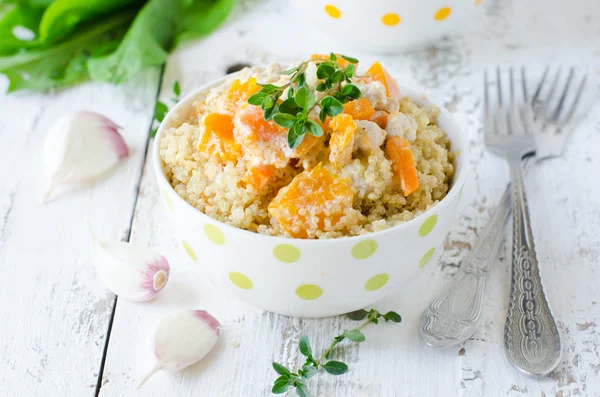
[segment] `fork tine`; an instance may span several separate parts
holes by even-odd
[[[559,68],[556,73],[552,82],[549,90],[547,94],[547,98],[540,106],[539,111],[546,119],[550,119],[550,115],[548,114],[551,102],[554,96],[560,77],[561,73],[561,69]]]
[[[526,75],[525,68],[523,67],[521,67],[521,79],[523,96],[525,103],[529,103],[528,98],[527,86],[526,79]]]
[[[511,103],[515,103],[514,84],[514,72],[512,67],[510,67],[509,70],[509,85],[510,99]]]
[[[572,104],[566,115],[563,119],[559,124],[561,127],[565,125],[570,122],[574,114],[582,96],[584,90],[588,75],[587,76],[587,72],[580,83],[575,96]]]
[[[551,116],[551,120],[556,121],[559,119],[566,97],[570,87],[571,82],[574,76],[574,67],[571,67],[569,71],[569,72],[565,86],[561,95],[558,103],[553,115]]]
[[[532,99],[532,104],[535,104],[538,99],[545,81],[547,76],[549,72],[550,67],[548,65],[545,69],[541,79],[536,89]]]
[[[502,90],[502,82],[500,69],[498,66],[496,69],[497,87],[498,99],[498,103],[500,107],[503,105]]]

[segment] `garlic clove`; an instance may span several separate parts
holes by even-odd
[[[138,385],[138,390],[153,374],[162,369],[172,372],[177,372],[199,361],[208,354],[218,340],[221,325],[218,320],[204,310],[188,310],[169,315],[163,318],[157,325],[152,336],[153,351],[156,358],[156,364]]]
[[[103,242],[92,234],[92,249],[97,273],[107,288],[120,297],[135,302],[147,301],[155,297],[166,285],[169,277],[170,267],[166,258],[153,250],[124,242]]]
[[[45,203],[52,194],[55,188],[64,184],[75,184],[84,182],[100,176],[114,166],[129,153],[128,147],[119,132],[119,126],[107,118],[97,113],[86,111],[77,111],[66,114],[57,120],[50,130],[45,140],[44,147],[44,165],[45,171],[50,181],[47,189],[43,197]]]

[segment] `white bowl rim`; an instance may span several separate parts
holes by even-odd
[[[410,220],[395,226],[362,235],[323,239],[304,239],[281,236],[272,236],[262,234],[233,226],[211,217],[194,207],[185,200],[175,191],[163,172],[162,161],[159,154],[160,140],[165,127],[171,120],[171,116],[178,111],[192,104],[192,102],[204,92],[215,87],[239,73],[234,72],[204,85],[190,93],[178,102],[167,114],[160,124],[152,144],[152,165],[157,178],[162,180],[168,187],[168,193],[183,204],[184,208],[188,208],[201,217],[206,218],[206,222],[217,223],[221,227],[234,233],[242,233],[251,238],[267,239],[276,243],[306,245],[341,243],[356,242],[390,233],[395,233],[425,219],[432,210],[443,211],[454,197],[459,194],[465,182],[469,167],[469,149],[468,140],[459,124],[451,113],[436,100],[432,100],[423,91],[401,81],[396,80],[401,91],[406,89],[418,95],[405,95],[414,100],[425,101],[438,107],[441,114],[445,113],[458,129],[458,139],[451,140],[451,144],[461,140],[459,157],[461,157],[463,164],[454,176],[452,183],[448,192],[435,206],[421,213]],[[455,158],[455,171],[457,167]]]

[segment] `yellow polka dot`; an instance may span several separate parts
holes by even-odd
[[[192,248],[186,241],[182,240],[182,245],[184,249],[189,256],[193,261],[197,261],[197,257],[193,249]]]
[[[425,254],[420,261],[419,266],[421,268],[425,266],[430,260],[434,254],[435,252],[435,247],[433,247],[425,253]]]
[[[223,245],[225,242],[225,237],[222,232],[217,226],[211,224],[207,224],[204,226],[204,230],[205,234],[209,240],[215,244],[219,245]]]
[[[432,231],[436,224],[438,217],[438,216],[434,214],[425,220],[421,226],[419,230],[419,236],[423,237],[426,236]]]
[[[295,291],[297,296],[302,299],[307,300],[313,300],[318,298],[322,295],[323,291],[319,286],[312,284],[305,284],[299,286]]]
[[[161,191],[165,203],[169,209],[169,210],[173,211],[173,207],[174,208],[172,200],[169,194],[166,190],[167,189],[162,188]]]
[[[436,21],[441,21],[445,19],[450,15],[452,11],[450,7],[441,7],[436,13],[434,17]]]
[[[341,13],[339,9],[335,6],[330,4],[328,4],[325,6],[325,10],[327,14],[333,18],[337,19],[341,17]]]
[[[394,26],[400,23],[401,19],[399,15],[395,13],[386,13],[381,19],[383,24],[389,26]]]
[[[360,260],[368,258],[373,255],[376,251],[378,246],[377,242],[373,240],[365,240],[358,243],[353,247],[351,252],[353,257]]]
[[[475,0],[475,4],[477,5],[481,4],[482,0]]]
[[[365,283],[364,288],[368,291],[374,291],[379,289],[386,285],[389,280],[389,275],[386,273],[382,273],[376,275],[372,277]]]
[[[238,287],[242,289],[248,290],[252,288],[253,284],[250,278],[249,278],[245,275],[239,272],[230,272],[229,274],[229,278],[232,283]]]
[[[273,250],[273,254],[275,258],[282,262],[287,263],[292,263],[297,261],[300,257],[300,253],[299,249],[292,245],[288,244],[281,244],[276,246]]]

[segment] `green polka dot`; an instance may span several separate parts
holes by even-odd
[[[252,288],[253,284],[250,278],[249,278],[245,275],[239,272],[230,272],[229,274],[229,278],[232,283],[238,287],[242,289],[248,290]]]
[[[428,235],[433,229],[435,226],[437,222],[438,216],[434,214],[429,217],[421,226],[419,230],[419,236],[423,237]]]
[[[282,262],[287,263],[292,263],[297,261],[300,257],[300,250],[294,246],[289,244],[281,244],[276,246],[273,250],[273,254],[275,258]]]
[[[379,289],[386,285],[389,280],[389,275],[386,273],[382,273],[376,275],[372,277],[365,283],[364,288],[368,291],[374,291]]]
[[[168,192],[163,188],[161,191],[163,198],[169,210],[173,211],[174,208],[172,200]]]
[[[225,237],[222,232],[218,227],[211,224],[205,224],[204,227],[204,231],[208,239],[215,244],[219,245],[223,245],[225,242]]]
[[[182,244],[184,249],[189,256],[193,261],[197,261],[197,257],[193,249],[192,248],[186,241],[182,240]]]
[[[425,266],[429,261],[431,259],[435,252],[435,247],[433,247],[425,253],[425,254],[420,261],[419,266],[421,268]]]
[[[296,290],[296,295],[300,298],[306,300],[313,300],[319,298],[323,292],[322,288],[316,285],[312,284],[305,284],[299,286]]]
[[[352,256],[355,258],[360,260],[368,258],[373,255],[376,251],[378,246],[377,242],[373,240],[365,240],[356,244],[352,249]]]

